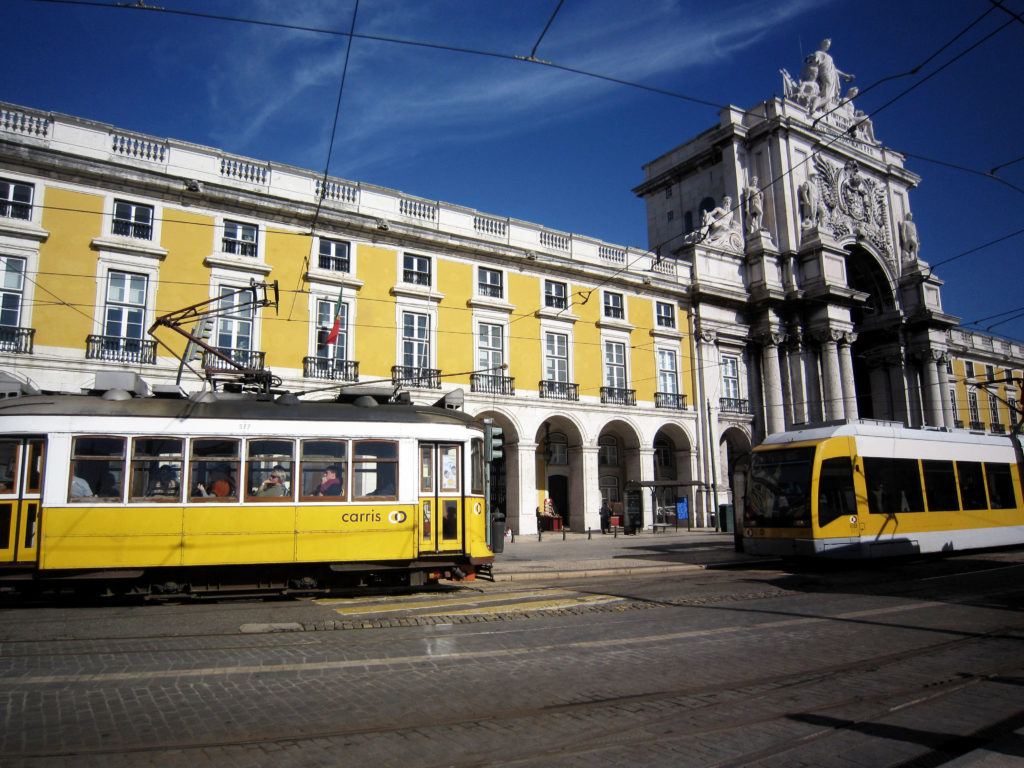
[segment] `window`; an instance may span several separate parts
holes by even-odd
[[[965,462],[957,461],[956,465],[962,508],[966,510],[982,510],[988,507],[985,490],[985,482],[982,463],[978,462]]]
[[[545,280],[544,287],[545,297],[545,307],[556,309],[566,309],[568,305],[567,300],[567,286],[565,283],[549,280]]]
[[[303,440],[301,447],[301,497],[306,500],[327,496],[345,499],[347,495],[347,442],[340,440]]]
[[[606,386],[613,388],[626,389],[626,373],[625,344],[621,342],[605,342],[605,362]]]
[[[568,362],[568,338],[566,334],[547,332],[545,336],[545,377],[547,381],[567,383],[569,379]]]
[[[33,191],[33,185],[21,183],[8,180],[0,179],[0,217],[27,220],[31,219]]]
[[[986,377],[988,381],[993,381],[995,378],[995,370],[993,365],[985,365]]]
[[[183,440],[179,438],[136,438],[133,442],[130,494],[130,501],[172,502],[177,503],[181,501],[181,484],[183,461]]]
[[[402,365],[413,368],[429,368],[431,359],[430,350],[430,320],[428,315],[419,313],[403,312]]]
[[[406,254],[403,260],[403,282],[418,285],[427,286],[431,286],[431,261],[429,257]]]
[[[353,442],[353,499],[366,499],[397,498],[396,484],[398,463],[397,443],[390,441],[363,441]]]
[[[818,494],[818,518],[819,526],[824,526],[836,519],[857,514],[856,494],[854,488],[852,463],[850,457],[838,457],[823,460],[821,470]]]
[[[252,348],[254,307],[251,301],[251,294],[245,291],[237,292],[235,288],[221,285],[220,292],[221,297],[220,309],[228,313],[217,319],[217,348],[223,353],[244,364],[250,359],[248,353]]]
[[[677,358],[675,351],[662,349],[657,351],[658,377],[658,391],[667,394],[678,394]]]
[[[108,274],[104,324],[105,344],[113,344],[125,351],[137,352],[140,348],[144,329],[147,292],[147,276],[112,270]]]
[[[190,501],[237,501],[239,466],[239,441],[227,438],[202,438],[191,441],[191,456]]]
[[[973,362],[967,361],[965,364],[965,374],[966,378],[974,378],[974,366]]]
[[[317,305],[317,349],[316,354],[319,358],[343,360],[347,359],[347,331],[348,325],[347,321],[348,307],[345,303],[340,303],[340,311],[338,302],[324,299],[319,299]],[[333,329],[335,319],[339,314],[339,333],[333,344],[325,344],[325,341]]]
[[[558,432],[552,432],[545,440],[545,446],[548,456],[548,463],[554,465],[568,465],[568,441],[565,434]]]
[[[656,302],[656,323],[658,327],[674,329],[676,327],[675,316],[675,308],[671,303],[663,302]]]
[[[990,421],[992,424],[996,424],[1000,423],[999,409],[999,405],[997,396],[993,394],[989,394],[988,400],[989,398]]]
[[[956,390],[955,388],[949,388],[949,398],[951,407],[951,411],[954,421],[955,422],[959,422],[959,416],[957,403]]]
[[[977,428],[976,425],[980,424],[980,412],[977,393],[973,391],[967,393],[969,416],[969,421],[970,419],[972,429]]]
[[[0,326],[19,327],[21,320],[21,310],[23,302],[24,278],[26,267],[26,260],[21,258],[8,256],[0,256]]]
[[[916,460],[908,459],[867,458],[863,460],[870,514],[896,515],[905,512],[920,512],[924,510],[919,468]]]
[[[722,364],[723,390],[723,397],[728,399],[735,400],[740,399],[739,372],[738,358],[732,357],[722,357]]]
[[[623,295],[619,293],[604,292],[604,317],[614,319],[625,319]]]
[[[286,498],[290,500],[293,496],[293,483],[294,445],[291,440],[262,439],[249,441],[247,448],[247,461],[246,465],[247,477],[247,500],[264,501],[278,500]]]
[[[599,475],[599,489],[602,499],[610,503],[618,502],[620,500],[619,489],[619,481],[617,476],[613,475]]]
[[[153,227],[153,207],[119,200],[114,202],[112,233],[115,235],[148,240],[152,239]]]
[[[985,464],[984,467],[991,509],[1004,509],[1016,507],[1017,503],[1013,486],[1012,475],[1016,470],[1011,464]]]
[[[321,269],[339,272],[349,272],[350,268],[350,243],[320,237],[319,244],[318,267]]]
[[[598,445],[598,460],[600,466],[618,466],[619,462],[618,457],[618,442],[613,435],[605,435],[599,438]]]
[[[486,296],[494,298],[503,298],[503,275],[501,271],[482,267],[480,267],[478,273],[478,293],[482,296]]]
[[[957,486],[953,462],[946,460],[922,460],[925,490],[929,511],[956,511],[960,509],[957,491]]]
[[[123,492],[125,447],[125,439],[121,437],[77,437],[73,439],[70,483],[68,499],[72,502],[92,502],[98,499],[109,501],[121,501]]]
[[[503,350],[503,326],[499,324],[480,323],[478,329],[478,370],[489,375],[498,376],[502,375],[501,367],[504,361]]]
[[[257,226],[233,221],[224,221],[223,252],[242,256],[257,257]]]

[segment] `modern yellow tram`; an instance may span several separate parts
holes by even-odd
[[[311,590],[340,585],[421,584],[440,578],[468,579],[493,562],[484,479],[484,427],[463,412],[442,408],[381,403],[367,396],[350,403],[300,401],[292,395],[258,397],[207,392],[201,399],[134,397],[122,392],[110,396],[84,395],[23,396],[0,401],[0,588],[17,589],[89,584],[113,592],[148,594],[195,594],[232,590]]]
[[[959,430],[952,432],[909,428],[885,422],[858,421],[772,434],[753,453],[747,484],[743,524],[743,551],[764,555],[870,558],[1007,546],[1024,543],[1024,513],[1020,475],[1012,438],[981,435]]]

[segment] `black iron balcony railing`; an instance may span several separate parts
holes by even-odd
[[[156,364],[156,342],[152,340],[96,335],[88,335],[86,342],[86,359],[139,364]]]
[[[974,420],[969,421],[969,429],[976,431],[985,431],[985,423],[980,421]]]
[[[749,401],[745,399],[731,398],[720,398],[720,411],[725,412],[744,414],[750,414]]]
[[[113,234],[124,237],[129,237],[148,240],[152,239],[152,225],[148,223],[144,223],[123,219],[113,219]]]
[[[245,349],[225,348],[218,348],[218,351],[240,365],[245,370],[264,370],[265,352]],[[203,368],[209,370],[221,370],[232,371],[237,369],[225,361],[208,351],[204,351],[202,359]]]
[[[954,419],[954,427],[957,428],[964,428],[964,424],[963,420],[958,419]]]
[[[4,326],[0,326],[0,352],[7,352],[25,354],[32,354],[33,350],[33,341],[35,329],[31,328],[25,328]]]
[[[992,422],[990,425],[990,429],[991,433],[996,434],[1006,434],[1006,430],[1005,426],[1001,423],[997,422]]]
[[[429,286],[431,282],[430,277],[430,273],[407,269],[403,269],[403,282],[410,284]]]
[[[248,257],[257,257],[257,243],[249,241],[244,241],[225,237],[222,241],[222,250],[226,253]]]
[[[564,382],[544,380],[539,382],[539,393],[541,398],[568,401],[578,401],[579,397],[578,392],[578,384],[569,382]]]
[[[441,385],[440,379],[441,369],[423,368],[412,366],[392,366],[392,383],[396,386],[439,389]]]
[[[358,371],[359,365],[358,361],[308,356],[303,359],[303,377],[308,378],[343,381],[358,381]]]
[[[622,388],[618,387],[601,387],[600,393],[602,403],[619,405],[632,406],[636,406],[635,389]]]
[[[656,408],[665,408],[679,410],[686,410],[686,394],[680,394],[661,392],[655,392],[655,404]]]
[[[506,376],[474,373],[470,375],[471,383],[471,392],[488,394],[511,395],[515,395],[515,378]]]

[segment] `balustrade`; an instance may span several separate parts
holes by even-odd
[[[441,369],[424,368],[413,366],[392,366],[392,382],[394,386],[400,386],[437,389],[441,387],[440,377]]]
[[[111,362],[146,364],[156,364],[156,344],[154,340],[138,339],[98,335],[88,335],[86,341],[86,359],[92,359]]]
[[[543,380],[539,382],[539,394],[542,399],[550,399],[568,401],[578,401],[579,397],[578,392],[578,383]]]
[[[655,407],[679,410],[686,410],[686,394],[680,394],[661,392],[655,392]]]
[[[35,329],[31,328],[27,328],[0,326],[0,352],[8,352],[22,354],[33,354],[33,341]]]
[[[514,377],[486,374],[479,374],[475,373],[470,375],[471,387],[471,392],[488,394],[509,395],[515,395],[515,381]]]
[[[303,377],[308,378],[343,381],[358,381],[358,371],[359,365],[358,361],[330,358],[308,356],[303,358]]]

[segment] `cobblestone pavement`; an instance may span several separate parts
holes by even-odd
[[[236,631],[200,631],[198,605],[140,607],[123,632],[119,609],[4,610],[0,620],[35,628],[33,639],[0,641],[0,765],[26,767],[223,765],[472,766],[932,766],[952,762],[993,766],[1024,762],[1016,732],[1024,726],[1024,596],[1019,559],[991,556],[950,564],[804,574],[755,570],[691,571],[520,585],[499,582],[443,593],[303,606],[201,606],[234,617]],[[375,611],[382,600],[409,622],[361,631],[275,631],[303,621],[248,621],[254,616],[292,618],[295,610],[336,613],[339,607]],[[78,632],[83,621],[103,625],[106,632]]]

